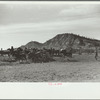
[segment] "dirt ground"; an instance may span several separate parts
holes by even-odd
[[[1,60],[5,58],[0,58],[0,82],[100,82],[100,59],[99,57],[97,62],[94,57],[95,56],[94,54],[88,55],[90,54],[85,54],[79,55],[75,54],[77,55],[73,55],[73,58],[68,58],[56,57],[54,58],[56,61],[45,63],[25,63],[19,64],[19,62],[5,62]]]

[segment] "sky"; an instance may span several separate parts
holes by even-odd
[[[6,3],[0,2],[0,48],[6,49],[12,47],[10,46],[18,47],[27,43],[31,41],[37,41],[43,43],[48,40],[52,38],[58,34],[67,33],[71,33],[78,34],[82,36],[86,36],[92,38],[99,39],[100,41],[100,3],[78,3],[74,2],[76,3],[61,2],[46,2],[44,1],[40,2],[36,2],[34,1],[30,3],[28,1],[27,3],[21,2],[13,2],[15,3],[10,2]]]

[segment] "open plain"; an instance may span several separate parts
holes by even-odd
[[[90,54],[92,55],[86,54],[79,55],[74,53],[73,58],[69,58],[65,57],[66,58],[60,57],[54,57],[55,61],[51,62],[43,63],[33,63],[25,62],[21,63],[17,62],[13,62],[3,61],[7,57],[1,57],[0,66],[0,82],[100,82],[100,61],[98,56],[98,60],[96,61],[94,57],[96,55],[94,54]]]

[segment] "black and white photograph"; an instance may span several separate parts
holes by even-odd
[[[62,82],[100,82],[100,3],[90,3],[92,2],[84,3],[54,2],[46,2],[40,1],[38,2],[34,1],[29,3],[21,2],[10,2],[6,3],[4,2],[0,2],[0,82],[49,82],[49,85],[54,85],[50,82],[60,82],[55,85],[62,85]]]

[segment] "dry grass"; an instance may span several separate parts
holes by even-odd
[[[19,62],[15,62],[9,63],[11,62],[5,62],[1,61],[0,64],[0,82],[89,82],[87,81],[92,82],[96,81],[99,82],[100,80],[100,63],[99,59],[97,62],[94,58],[94,55],[90,55],[85,54],[81,55],[74,55],[72,59],[66,58],[59,58],[55,57],[56,61],[52,62],[44,63],[39,63],[21,64],[17,63]]]

